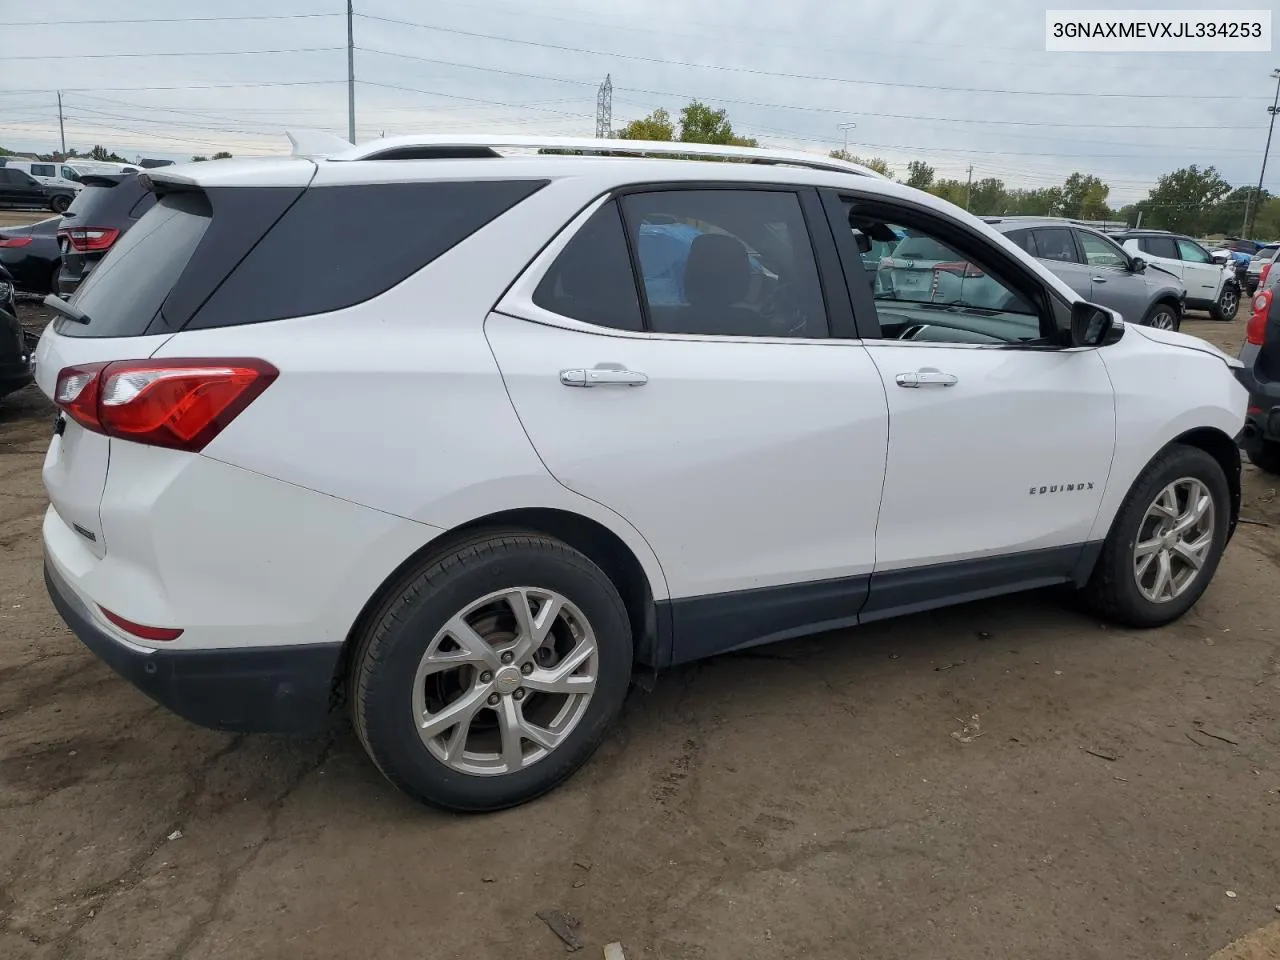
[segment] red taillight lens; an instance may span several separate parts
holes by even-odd
[[[1246,338],[1248,343],[1256,345],[1263,345],[1265,337],[1265,333],[1273,297],[1273,291],[1268,290],[1257,293],[1251,301],[1251,312],[1246,331]]]
[[[94,252],[108,250],[118,238],[120,231],[115,228],[87,227],[77,227],[58,231],[58,237],[67,239],[74,250],[78,252]]]
[[[971,263],[964,261],[957,261],[953,262],[940,262],[934,267],[935,271],[941,271],[957,275],[963,277],[976,278],[984,276],[982,270]]]
[[[1265,285],[1270,271],[1274,263],[1274,261],[1268,263],[1262,268],[1259,279],[1259,286]]]
[[[146,640],[167,642],[175,640],[183,633],[183,629],[152,627],[135,623],[122,617],[99,605],[99,609],[110,622],[126,632]]]
[[[146,361],[123,361],[67,367],[58,374],[54,402],[82,426],[115,438],[193,452],[201,450],[276,379],[279,371],[270,364],[258,359],[179,359]]]
[[[32,243],[32,237],[28,236],[22,236],[18,237],[0,237],[0,248],[19,248],[24,247]]]

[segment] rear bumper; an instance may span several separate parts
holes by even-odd
[[[294,645],[206,650],[159,650],[135,646],[117,638],[96,623],[86,605],[46,557],[44,572],[46,585],[53,604],[72,632],[108,666],[158,703],[191,722],[214,729],[242,732],[309,734],[323,732],[329,724],[332,686],[341,650],[341,644]]]

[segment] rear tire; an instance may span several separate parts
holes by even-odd
[[[1280,442],[1272,441],[1262,441],[1245,452],[1248,459],[1261,470],[1269,474],[1280,475]]]
[[[1180,330],[1180,318],[1177,311],[1169,305],[1164,303],[1157,303],[1151,308],[1143,319],[1142,325],[1160,329],[1175,331]]]
[[[1234,320],[1238,314],[1240,303],[1240,291],[1232,284],[1224,284],[1224,287],[1218,299],[1210,310],[1210,314],[1215,321],[1226,322]]]
[[[1086,604],[1099,616],[1129,627],[1148,628],[1164,625],[1182,616],[1198,601],[1215,573],[1226,545],[1232,500],[1222,467],[1212,456],[1198,448],[1174,444],[1158,455],[1137,478],[1117,513],[1092,576],[1082,592]],[[1179,537],[1178,524],[1186,523],[1205,496],[1211,501],[1202,517]],[[1162,565],[1168,562],[1170,596],[1157,600]],[[1198,569],[1178,549],[1201,543]],[[1161,513],[1161,501],[1173,489],[1174,512]],[[1181,491],[1194,492],[1184,502]]]
[[[521,804],[551,790],[577,771],[591,757],[621,708],[632,674],[632,641],[629,617],[615,585],[590,559],[559,541],[531,533],[494,532],[455,546],[424,561],[371,618],[360,637],[353,662],[352,711],[356,732],[380,772],[405,793],[430,805],[461,812],[492,811]]]
[[[72,199],[64,195],[56,195],[50,199],[50,209],[54,212],[60,214],[64,213],[69,207]]]

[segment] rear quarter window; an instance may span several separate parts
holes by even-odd
[[[335,311],[366,301],[393,287],[544,186],[545,180],[497,180],[460,182],[439,181],[314,187],[305,191],[234,269],[187,325],[192,329],[238,325]]]

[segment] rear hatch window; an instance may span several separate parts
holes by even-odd
[[[211,211],[206,197],[200,193],[176,193],[165,197],[120,238],[111,252],[78,289],[70,302],[90,319],[85,325],[59,317],[55,330],[61,335],[73,337],[130,337],[144,334],[191,259],[211,221]]]

